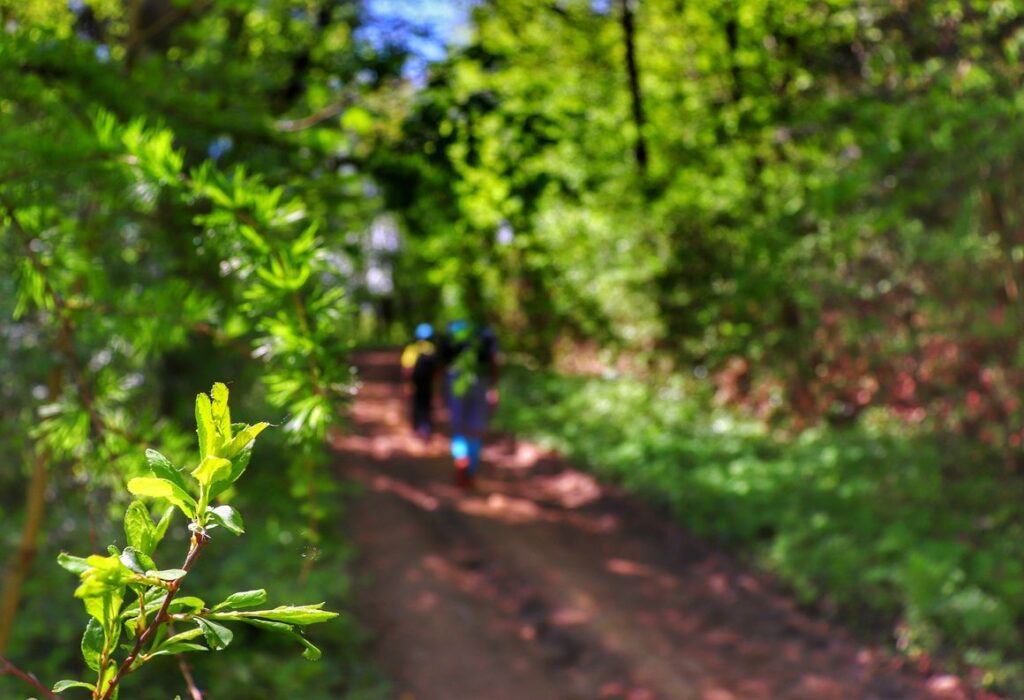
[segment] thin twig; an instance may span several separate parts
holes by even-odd
[[[30,172],[27,170],[15,170],[6,173],[0,176],[0,183],[4,183],[30,176]]]
[[[34,674],[24,671],[17,667],[5,658],[0,655],[0,675],[11,675],[16,677],[35,688],[47,698],[54,700],[59,700],[58,696],[48,688],[42,684]]]
[[[109,700],[117,686],[125,676],[132,671],[132,666],[142,649],[153,637],[161,624],[170,620],[167,612],[170,604],[177,593],[184,578],[184,576],[170,583],[167,594],[160,609],[146,630],[138,636],[131,651],[119,668],[116,674],[109,682],[105,690],[98,700]],[[196,532],[193,538],[192,545],[182,566],[183,571],[188,572],[204,547],[209,541],[209,536],[201,532]]]
[[[185,681],[192,700],[203,700],[202,693],[197,686],[191,673],[191,669],[186,660],[184,654],[175,654],[179,669]],[[168,637],[175,635],[174,620],[181,619],[183,616],[179,614],[169,614],[170,621],[167,626],[167,631]],[[141,597],[140,597],[140,606],[145,606]]]
[[[274,123],[274,129],[280,132],[295,132],[307,129],[334,117],[340,114],[355,103],[353,97],[346,97],[345,99],[327,106],[314,113],[302,118],[291,120],[288,119],[280,120]]]
[[[176,656],[182,676],[186,682],[188,690],[191,696],[192,700],[203,700],[203,694],[196,685],[192,675],[191,670],[185,659],[183,654],[177,654]]]

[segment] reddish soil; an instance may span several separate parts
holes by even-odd
[[[529,443],[508,437],[491,439],[475,492],[463,492],[453,485],[446,440],[439,436],[423,446],[409,429],[397,374],[397,354],[380,352],[361,357],[362,385],[354,410],[354,434],[335,440],[343,474],[365,486],[350,508],[349,527],[360,552],[357,615],[376,637],[371,652],[402,700],[541,700],[618,698],[632,700],[788,700],[969,698],[958,680],[950,676],[922,677],[904,669],[884,652],[859,642],[840,627],[804,614],[763,577],[669,523],[657,511],[599,483],[564,460]]]

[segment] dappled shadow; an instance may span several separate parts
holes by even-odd
[[[767,581],[668,523],[658,514],[535,445],[502,435],[490,439],[476,490],[467,493],[453,486],[443,438],[422,444],[406,425],[394,354],[376,353],[362,357],[362,384],[353,415],[355,432],[332,440],[345,474],[364,486],[365,494],[355,505],[350,522],[371,580],[363,587],[366,621],[378,630],[378,655],[401,689],[420,697],[471,698],[695,698],[699,700],[814,698],[967,698],[965,690],[945,677],[927,682],[899,672],[897,663],[877,650],[857,643],[840,629],[802,613]]]

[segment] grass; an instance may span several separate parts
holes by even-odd
[[[505,375],[497,425],[552,446],[600,475],[652,501],[665,503],[686,528],[749,555],[784,582],[802,602],[837,610],[847,622],[876,630],[889,628],[895,645],[912,656],[935,655],[972,668],[976,683],[1024,693],[1024,661],[1020,655],[1024,614],[1024,526],[1020,515],[1024,481],[1005,472],[1000,459],[983,449],[938,435],[910,431],[878,415],[851,429],[818,428],[789,439],[772,433],[766,425],[714,406],[709,385],[676,376],[656,386],[629,378],[582,378],[510,368]]]

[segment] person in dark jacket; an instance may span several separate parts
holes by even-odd
[[[424,442],[429,440],[433,431],[433,422],[432,409],[435,378],[438,366],[438,354],[433,341],[433,329],[430,324],[422,323],[417,326],[415,333],[416,340],[408,345],[402,353],[401,362],[403,375],[411,401],[411,417],[413,428]]]

